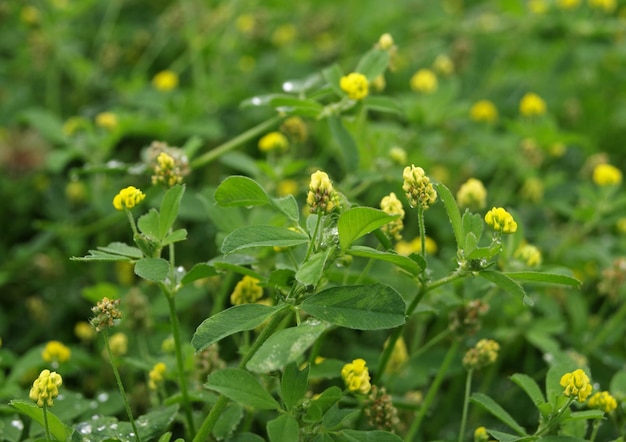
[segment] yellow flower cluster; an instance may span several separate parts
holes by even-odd
[[[542,255],[540,250],[536,246],[529,244],[523,244],[514,252],[514,257],[519,259],[523,261],[527,266],[531,267],[540,266],[542,262]]]
[[[128,337],[125,333],[119,332],[112,335],[109,339],[109,344],[111,352],[114,356],[121,356],[125,355],[128,351]]]
[[[153,77],[152,82],[153,86],[158,90],[162,92],[168,92],[174,89],[178,86],[179,80],[178,75],[174,72],[170,70],[164,70],[159,72]]]
[[[330,180],[326,173],[318,170],[312,174],[309,186],[309,190],[307,196],[307,203],[310,209],[310,213],[314,213],[319,212],[327,214],[333,211],[333,210],[338,204],[338,197]]]
[[[437,77],[433,71],[429,69],[420,69],[411,77],[410,81],[410,85],[411,89],[417,92],[428,94],[432,93],[436,91],[438,87],[438,82]]]
[[[463,366],[470,370],[480,369],[492,364],[496,361],[500,347],[496,341],[488,339],[481,339],[475,346],[466,352],[463,359]]]
[[[113,206],[118,210],[122,211],[126,209],[126,208],[131,209],[144,200],[145,194],[138,189],[133,186],[130,186],[123,189],[114,197],[113,202]]]
[[[380,37],[377,44],[378,47],[383,50],[388,50],[392,48],[394,44],[394,40],[390,33],[385,33],[380,36]]]
[[[62,377],[58,374],[47,369],[44,369],[39,376],[34,382],[29,394],[30,399],[36,402],[39,407],[44,407],[44,405],[51,406],[53,405],[53,399],[59,395],[58,389],[62,384]]]
[[[592,385],[590,384],[590,380],[586,373],[581,368],[574,371],[563,375],[560,380],[560,384],[564,389],[564,395],[568,397],[575,397],[580,403],[584,402],[591,393],[592,389]]]
[[[487,191],[483,184],[480,180],[473,178],[469,178],[466,182],[461,185],[456,195],[458,204],[461,208],[478,209],[483,209],[486,205]]]
[[[168,187],[170,187],[183,182],[183,174],[181,168],[177,165],[176,161],[172,156],[165,152],[159,153],[153,166],[154,173],[151,178],[153,184],[161,183]]]
[[[371,389],[370,376],[366,365],[366,361],[360,358],[354,360],[343,367],[341,371],[341,375],[349,391],[362,394],[368,394]]]
[[[507,234],[510,233],[515,233],[517,230],[517,224],[511,214],[510,214],[503,208],[499,208],[493,207],[485,216],[485,222],[495,230],[495,231]]]
[[[454,63],[447,54],[441,54],[436,57],[433,63],[433,67],[436,72],[444,76],[448,76],[454,73]]]
[[[239,281],[235,287],[233,292],[230,297],[231,303],[234,305],[239,305],[249,303],[253,303],[260,299],[263,295],[263,289],[259,284],[259,280],[246,274],[241,281]]]
[[[54,340],[48,342],[45,346],[42,352],[42,357],[44,361],[49,362],[54,362],[61,363],[65,362],[69,360],[71,356],[71,351],[69,348],[59,341]]]
[[[407,159],[407,154],[406,150],[400,147],[396,146],[395,146],[390,149],[389,154],[392,161],[400,165],[405,164]]]
[[[619,169],[612,165],[604,163],[602,163],[595,166],[593,170],[592,178],[595,184],[599,186],[606,186],[619,185],[622,180],[622,173]]]
[[[401,232],[403,228],[403,221],[405,214],[401,201],[397,198],[396,193],[392,192],[382,199],[380,205],[382,210],[389,215],[399,215],[398,218],[383,226],[381,229],[391,237],[397,239],[401,238]]]
[[[547,108],[544,100],[538,95],[534,93],[530,92],[524,95],[521,100],[519,104],[519,110],[522,115],[527,117],[536,116],[540,116],[545,114]]]
[[[159,362],[154,365],[154,367],[150,370],[149,374],[148,387],[152,390],[157,390],[159,386],[165,381],[165,375],[167,368],[164,362]]]
[[[75,324],[74,329],[74,335],[84,342],[88,342],[92,340],[95,336],[94,330],[87,321],[80,321]]]
[[[477,427],[474,433],[474,442],[489,442],[489,436],[485,427],[481,426]]]
[[[304,143],[308,139],[309,131],[307,126],[303,119],[299,117],[295,116],[294,117],[290,117],[284,120],[279,129],[290,138],[293,142],[298,143]]]
[[[617,401],[608,391],[596,392],[589,400],[588,405],[591,408],[600,410],[606,413],[610,413],[617,408]]]
[[[432,184],[422,168],[412,165],[411,167],[407,166],[403,171],[403,184],[402,188],[405,192],[411,206],[414,207],[418,206],[426,209],[437,200],[437,194]]]
[[[409,242],[402,240],[398,241],[395,246],[395,250],[398,254],[406,256],[410,255],[412,253],[422,253],[421,238],[419,235]],[[438,246],[434,239],[426,235],[425,240],[425,247],[427,255],[434,255],[438,250]]]
[[[470,118],[474,121],[479,122],[494,123],[498,118],[498,111],[495,105],[492,101],[488,100],[480,100],[474,103],[470,109]]]
[[[286,137],[280,132],[275,131],[267,134],[260,139],[258,143],[258,147],[260,151],[265,152],[277,151],[282,152],[286,151],[289,147],[289,143]]]
[[[116,129],[118,125],[118,118],[114,113],[110,112],[103,112],[96,115],[95,120],[96,125],[105,129],[112,131]]]
[[[360,100],[366,98],[369,92],[369,83],[367,79],[363,74],[354,72],[344,76],[340,80],[340,88],[347,94],[350,99],[355,100]]]

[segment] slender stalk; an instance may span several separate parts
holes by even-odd
[[[224,143],[216,147],[197,158],[190,163],[191,169],[197,169],[211,162],[230,151],[265,132],[270,128],[282,120],[283,117],[279,116],[275,116],[259,124]]]
[[[213,428],[228,402],[228,398],[222,395],[220,395],[202,424],[197,433],[193,438],[193,442],[204,442],[208,439]],[[263,330],[241,361],[239,365],[239,368],[243,369],[247,363],[257,351],[264,342],[272,335],[283,319],[283,315],[279,314],[275,314],[272,318],[267,326]]]
[[[128,399],[118,370],[110,347],[108,336],[108,332],[105,328],[102,332],[106,350],[112,367],[117,384],[123,400],[126,411],[134,433],[136,442],[141,442],[139,435]]]
[[[49,426],[47,408],[47,404],[44,400],[42,413],[43,413],[44,426],[46,435],[46,439],[47,441],[51,441],[52,439],[51,438]]]
[[[420,234],[421,248],[421,254],[425,261],[426,259],[426,247],[425,245],[426,241],[425,224],[424,217],[424,208],[420,205],[418,208],[418,225]]]
[[[162,288],[167,298],[170,312],[170,320],[172,332],[174,338],[176,359],[184,411],[187,423],[188,434],[195,434],[195,424],[194,424],[188,388],[187,379],[185,375],[185,371],[182,350],[182,343],[180,335],[180,328],[176,310],[175,299],[175,295],[167,290],[162,285]]]
[[[592,425],[592,433],[590,438],[590,442],[594,442],[596,437],[602,421],[600,420],[595,420]]]
[[[455,355],[459,345],[459,341],[455,340],[453,344],[449,349],[430,388],[418,413],[407,433],[404,440],[414,441],[421,424],[435,397],[438,392],[442,382]]]
[[[458,440],[458,442],[462,442],[466,427],[469,404],[469,400],[471,389],[472,377],[473,373],[473,369],[469,369],[467,374],[464,399],[463,410],[460,430]]]
[[[310,256],[314,248],[322,218],[321,211],[322,210],[318,210],[316,223],[315,226],[313,234],[305,257],[304,260],[306,262]]]

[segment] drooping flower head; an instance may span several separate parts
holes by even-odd
[[[123,189],[114,197],[113,202],[113,206],[118,210],[122,211],[126,208],[131,209],[140,203],[145,198],[145,194],[138,189],[133,186],[128,187]]]
[[[326,173],[318,170],[312,174],[307,197],[307,203],[310,209],[310,213],[320,212],[326,214],[331,213],[338,203],[338,197],[328,176]]]
[[[260,299],[263,295],[263,289],[259,284],[260,281],[258,279],[248,275],[245,275],[242,280],[237,283],[230,297],[231,302],[233,305],[237,305],[249,303],[253,303]]]
[[[34,382],[29,394],[30,399],[36,402],[39,407],[44,407],[44,404],[48,406],[53,406],[53,399],[57,397],[59,393],[58,389],[62,384],[62,377],[58,374],[47,369],[44,369],[39,376]]]
[[[606,413],[610,413],[617,408],[617,401],[608,391],[596,392],[589,400],[588,405],[591,408],[600,410]]]
[[[366,361],[360,358],[354,360],[343,367],[341,371],[341,375],[345,383],[346,387],[349,391],[364,394],[370,393],[371,388],[370,377],[368,369],[366,365]]]
[[[350,99],[355,100],[361,100],[367,97],[369,93],[369,83],[367,79],[363,74],[354,72],[344,76],[340,80],[340,88],[347,94]]]
[[[574,371],[563,375],[560,380],[560,384],[564,389],[564,395],[567,397],[575,397],[579,402],[583,403],[591,393],[592,387],[590,380],[586,373],[581,368]]]
[[[534,93],[530,92],[524,95],[521,100],[519,106],[519,110],[522,115],[527,117],[536,116],[540,116],[545,114],[547,108],[544,100],[538,95]]]
[[[504,208],[499,208],[493,207],[485,216],[485,222],[490,226],[497,232],[505,233],[506,234],[511,233],[515,233],[517,230],[517,224],[511,214],[507,212]]]
[[[403,180],[404,180],[402,188],[405,192],[411,206],[426,209],[437,200],[437,194],[428,176],[426,176],[424,170],[420,167],[412,166],[405,167],[403,174]]]
[[[396,193],[392,192],[382,199],[380,205],[382,210],[389,215],[399,215],[398,218],[383,226],[381,229],[391,237],[397,239],[401,239],[401,232],[403,228],[403,221],[405,214],[401,201],[397,198]]]

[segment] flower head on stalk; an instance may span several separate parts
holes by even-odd
[[[493,207],[485,216],[485,222],[490,226],[497,232],[505,233],[506,234],[511,233],[515,233],[517,230],[517,224],[511,214],[507,212],[504,208],[499,208]]]
[[[120,191],[113,199],[113,205],[117,210],[122,211],[126,209],[126,208],[131,209],[137,205],[144,200],[145,194],[138,189],[133,186],[128,186]]]
[[[307,197],[307,203],[310,209],[310,213],[315,213],[320,212],[323,214],[330,214],[338,204],[338,196],[327,174],[324,172],[318,170],[311,175],[311,180],[309,186],[309,191]]]
[[[47,369],[44,369],[39,376],[34,382],[29,394],[30,399],[36,402],[39,407],[44,407],[44,405],[51,406],[53,405],[53,399],[58,396],[59,392],[58,389],[62,384],[62,377],[58,374]]]
[[[587,375],[581,368],[574,371],[563,375],[560,380],[560,384],[564,389],[563,394],[567,397],[573,397],[582,403],[586,401],[587,397],[591,394],[592,388],[589,377]]]
[[[591,408],[600,410],[606,413],[610,413],[617,408],[617,401],[608,391],[596,392],[589,400],[588,405]]]
[[[423,168],[412,165],[404,168],[403,175],[403,180],[404,180],[402,188],[405,192],[411,206],[426,209],[436,201],[437,197],[437,193],[430,181],[429,177],[425,175]]]
[[[368,369],[366,365],[366,361],[360,358],[359,358],[352,361],[352,363],[345,364],[341,371],[341,375],[349,391],[367,395],[371,389],[370,377]]]
[[[230,297],[231,303],[234,305],[253,303],[260,299],[263,295],[263,289],[259,284],[260,281],[256,278],[246,275],[245,275],[242,280],[238,282],[234,289],[234,290]]]
[[[398,218],[390,222],[382,227],[382,230],[394,239],[401,239],[401,232],[403,228],[403,220],[406,212],[403,209],[401,201],[399,200],[394,192],[392,192],[382,199],[380,205],[382,210],[389,215],[398,215]]]
[[[96,332],[100,332],[105,329],[113,327],[115,320],[120,319],[122,315],[119,309],[120,299],[110,299],[105,297],[95,305],[92,309],[95,316],[89,321],[96,331]]]
[[[340,88],[347,94],[350,99],[355,100],[361,100],[367,97],[369,93],[369,83],[367,79],[363,74],[354,72],[344,76],[340,80]]]
[[[488,339],[481,339],[474,347],[467,351],[463,359],[463,364],[467,370],[472,370],[480,369],[492,364],[496,361],[500,347],[496,341]]]
[[[44,361],[58,364],[65,362],[69,360],[71,355],[71,350],[60,341],[52,340],[47,343],[42,352],[42,357]]]

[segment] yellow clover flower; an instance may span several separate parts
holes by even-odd
[[[141,202],[145,198],[145,194],[138,189],[133,186],[130,186],[124,189],[123,189],[114,197],[113,201],[113,205],[116,209],[121,211],[126,208],[131,209]]]
[[[366,365],[366,361],[360,358],[354,360],[343,367],[341,371],[341,375],[349,391],[362,394],[368,394],[371,389],[370,377],[368,369]]]
[[[600,410],[606,413],[610,413],[617,408],[617,401],[608,391],[596,392],[589,400],[588,405],[591,408]]]
[[[540,116],[546,113],[547,106],[544,100],[538,95],[534,93],[530,92],[524,95],[520,101],[519,108],[520,113],[525,117]]]
[[[422,253],[421,237],[417,236],[412,240],[410,242],[402,240],[398,241],[393,249],[400,255],[407,256],[413,253]],[[434,239],[426,235],[425,240],[425,247],[427,255],[432,255],[436,254],[438,250],[438,246]]]
[[[458,203],[461,208],[480,209],[484,208],[486,204],[487,191],[483,184],[480,180],[473,178],[469,178],[466,182],[461,185],[456,195]]]
[[[338,204],[338,197],[330,180],[326,173],[318,170],[311,175],[311,179],[307,196],[307,203],[310,209],[310,213],[315,213],[319,211],[326,214],[330,213]]]
[[[263,295],[263,289],[259,284],[260,281],[258,279],[248,275],[245,275],[242,280],[237,283],[230,297],[231,302],[233,305],[237,305],[249,303],[253,303],[260,299]]]
[[[410,85],[411,89],[417,92],[428,94],[432,93],[436,91],[438,86],[438,82],[437,77],[433,71],[429,69],[420,69],[411,77],[410,81]]]
[[[574,371],[563,375],[560,380],[560,385],[565,389],[563,394],[567,397],[570,397],[574,396],[580,403],[584,402],[591,393],[592,389],[592,385],[590,384],[590,380],[586,373],[581,368]]]
[[[97,126],[103,128],[107,130],[112,131],[116,129],[118,125],[118,119],[115,113],[109,112],[102,112],[97,114],[95,118],[95,122]]]
[[[109,344],[111,352],[114,356],[121,356],[125,355],[128,351],[128,336],[122,332],[118,332],[109,337]]]
[[[498,111],[495,105],[492,101],[488,100],[480,100],[474,103],[470,109],[470,118],[474,121],[479,122],[494,123],[498,118]]]
[[[407,166],[403,171],[403,184],[402,188],[405,192],[411,206],[426,209],[436,201],[437,197],[437,193],[429,179],[425,174],[423,168],[412,165],[411,167]]]
[[[267,134],[260,139],[258,143],[258,147],[260,151],[265,152],[278,151],[285,152],[289,147],[289,143],[286,137],[282,133],[274,131]]]
[[[179,83],[179,79],[178,74],[170,70],[164,70],[159,72],[153,77],[152,82],[153,86],[158,90],[162,92],[168,92],[176,88]]]
[[[489,440],[489,436],[485,427],[481,426],[482,427],[477,427],[474,433],[474,442],[488,442]]]
[[[344,76],[340,80],[340,88],[347,94],[350,99],[355,100],[360,100],[366,98],[369,92],[369,83],[367,79],[363,74],[354,72]]]
[[[394,44],[394,41],[392,35],[388,33],[383,33],[380,37],[377,44],[380,49],[384,50],[388,50],[392,48]]]
[[[42,357],[44,361],[49,362],[54,362],[61,363],[65,362],[69,360],[71,356],[71,351],[69,348],[59,341],[54,340],[48,342],[45,346],[42,352]]]
[[[454,73],[454,63],[448,55],[444,54],[438,55],[433,63],[433,67],[436,72],[444,76],[448,76]]]
[[[382,199],[380,205],[382,210],[389,215],[399,215],[399,217],[380,228],[391,237],[396,239],[400,239],[401,235],[400,233],[403,228],[403,220],[406,212],[403,209],[402,202],[397,198],[396,193],[392,192]]]
[[[515,233],[517,230],[517,224],[512,216],[503,208],[499,208],[493,207],[485,216],[485,222],[490,226],[497,232],[505,233],[506,234],[511,233]]]
[[[29,394],[30,399],[36,402],[39,407],[49,406],[53,406],[53,399],[59,395],[58,389],[62,384],[62,377],[58,374],[47,369],[44,369],[39,376],[34,382]]]
[[[595,166],[593,170],[592,178],[595,184],[599,186],[606,186],[619,185],[622,180],[622,172],[616,167],[609,164],[603,163]]]
[[[463,359],[463,365],[469,370],[480,369],[492,364],[496,361],[500,347],[496,341],[488,339],[481,339],[474,347],[467,351]]]
[[[159,363],[155,364],[152,370],[150,370],[149,375],[148,386],[150,390],[157,390],[159,386],[164,382],[165,378],[165,374],[167,370],[165,363],[161,362],[157,362]]]
[[[519,259],[526,263],[530,267],[540,266],[542,262],[542,255],[540,250],[536,246],[529,244],[523,244],[514,252],[514,257]]]

